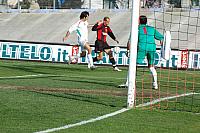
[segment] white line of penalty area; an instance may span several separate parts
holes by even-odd
[[[90,78],[103,79],[107,78],[108,79],[127,79],[125,78],[121,78],[107,77],[100,77],[90,76],[86,76],[72,75],[73,76],[66,75],[62,75],[48,74],[37,74],[33,75],[28,75],[14,76],[0,77],[0,79],[5,79],[20,78],[32,77],[47,76],[56,76],[65,77],[80,78]]]
[[[48,133],[57,131],[70,128],[83,125],[85,124],[94,122],[105,119],[109,117],[110,117],[120,114],[129,110],[131,109],[125,108],[122,109],[109,114],[106,114],[102,116],[95,118],[94,118],[87,120],[82,121],[77,123],[71,124],[70,124],[63,126],[55,128],[49,129],[43,131],[33,132],[36,133]],[[154,100],[153,101],[142,104],[136,106],[136,108],[141,107],[149,106],[150,105],[155,104],[162,101],[176,98],[186,96],[200,94],[200,93],[188,93],[184,94],[168,97],[161,98]]]

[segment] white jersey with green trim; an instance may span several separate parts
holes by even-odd
[[[88,23],[89,22],[80,20],[74,24],[69,28],[69,32],[71,33],[71,32],[75,31],[78,37],[78,41],[79,43],[83,43],[88,42]]]

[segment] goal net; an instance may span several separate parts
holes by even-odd
[[[154,55],[154,65],[157,73],[157,77],[158,89],[154,89],[153,82],[153,77],[150,70],[146,58],[142,64],[137,65],[136,84],[136,94],[135,103],[136,107],[141,107],[145,109],[157,109],[177,111],[186,111],[196,113],[200,113],[200,70],[199,72],[200,66],[200,10],[192,8],[172,8],[174,7],[166,8],[144,8],[140,9],[140,15],[145,15],[147,18],[147,24],[153,27],[166,37],[166,30],[171,36],[171,49],[168,60],[161,57],[161,46],[156,46],[156,52]],[[156,45],[160,43],[159,41],[156,41]],[[169,38],[164,38],[168,41],[169,41]]]

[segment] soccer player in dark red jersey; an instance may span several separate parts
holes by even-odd
[[[110,22],[110,18],[108,17],[104,17],[103,22],[101,20],[96,23],[92,28],[92,31],[97,31],[97,40],[95,42],[95,52],[98,53],[98,57],[97,55],[94,59],[93,57],[93,62],[98,61],[103,59],[103,52],[104,52],[109,55],[110,62],[112,63],[113,69],[113,70],[118,71],[122,71],[116,66],[116,62],[113,56],[111,49],[106,40],[108,34],[114,41],[116,41],[118,44],[119,42],[116,38],[109,26],[108,26]]]

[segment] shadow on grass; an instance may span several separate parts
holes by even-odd
[[[79,67],[81,68],[77,68],[65,66],[52,66],[54,65],[50,66],[34,65],[26,66],[28,65],[0,65],[0,67],[8,69],[11,69],[16,71],[17,70],[27,72],[37,73],[38,75],[38,73],[41,74],[51,74],[57,72],[55,71],[62,72],[63,74],[63,70],[67,70],[68,72],[72,71],[70,72],[76,72],[84,70],[82,69],[84,68]],[[85,70],[83,71],[87,70],[89,69],[83,69]]]
[[[64,79],[66,80],[62,79],[52,79],[54,80],[66,82],[72,83],[73,82],[77,83],[75,82],[80,83],[86,84],[90,83],[88,84],[93,84],[107,86],[115,87],[114,83],[112,82],[108,82],[106,83],[105,81],[99,82],[101,81],[96,82],[98,81],[85,80],[79,79]]]
[[[102,100],[103,98],[101,99],[97,97],[99,96],[93,95],[88,95],[80,94],[64,93],[53,93],[45,92],[33,91],[29,91],[31,92],[40,94],[45,95],[56,97],[68,99],[73,100],[85,102],[96,104],[104,106],[113,107],[126,107],[126,105],[117,105],[121,103],[116,103],[118,102],[117,99],[113,102],[114,99],[112,97],[108,98],[105,101],[105,97],[103,102]]]
[[[9,77],[1,77],[0,80],[13,80],[14,79],[21,80],[25,79],[24,80],[36,79],[47,78],[60,77],[58,74],[58,76],[54,75],[42,75],[40,76],[34,76],[36,77],[32,76],[28,77],[29,76],[25,77],[11,77],[13,76]]]

